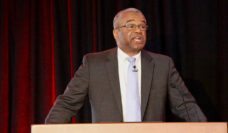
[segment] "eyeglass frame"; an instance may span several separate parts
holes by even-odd
[[[134,29],[138,28],[142,31],[144,31],[148,30],[148,25],[147,24],[143,25],[145,24],[140,24],[138,25],[130,23],[127,23],[123,25],[115,28],[116,29],[124,28],[124,27],[129,30],[136,30]],[[131,28],[126,25],[134,26]],[[145,26],[145,29],[142,29],[142,26]]]

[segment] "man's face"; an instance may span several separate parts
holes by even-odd
[[[126,53],[131,56],[136,54],[141,50],[144,48],[146,41],[146,29],[147,29],[146,20],[144,16],[139,12],[132,12],[128,11],[130,12],[124,12],[117,21],[117,27],[113,30],[113,34],[117,43],[118,47]],[[146,25],[146,28],[145,27]]]

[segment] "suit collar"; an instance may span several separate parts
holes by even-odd
[[[118,109],[122,117],[123,118],[121,97],[120,86],[119,80],[118,67],[117,52],[117,48],[112,48],[114,49],[109,50],[107,55],[107,59],[105,64],[109,80],[109,81],[111,85],[111,90],[113,93]]]
[[[147,106],[148,100],[150,93],[152,84],[154,68],[154,64],[153,59],[149,54],[147,51],[143,50],[142,49],[141,62],[142,75],[141,78],[141,112],[142,120],[143,120],[145,112]]]

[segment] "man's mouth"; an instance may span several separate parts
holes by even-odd
[[[143,37],[138,36],[136,37],[131,38],[136,42],[139,42],[140,43],[144,41]]]

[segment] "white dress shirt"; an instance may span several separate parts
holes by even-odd
[[[120,88],[122,104],[123,117],[123,121],[125,121],[126,107],[126,90],[127,86],[126,88],[127,82],[127,74],[128,70],[129,62],[127,59],[129,56],[125,53],[124,53],[119,47],[117,51],[118,62],[118,66],[119,78]],[[141,100],[141,52],[140,52],[136,55],[132,57],[136,58],[136,67],[138,70],[138,75],[139,95]],[[141,104],[141,101],[140,102]]]

